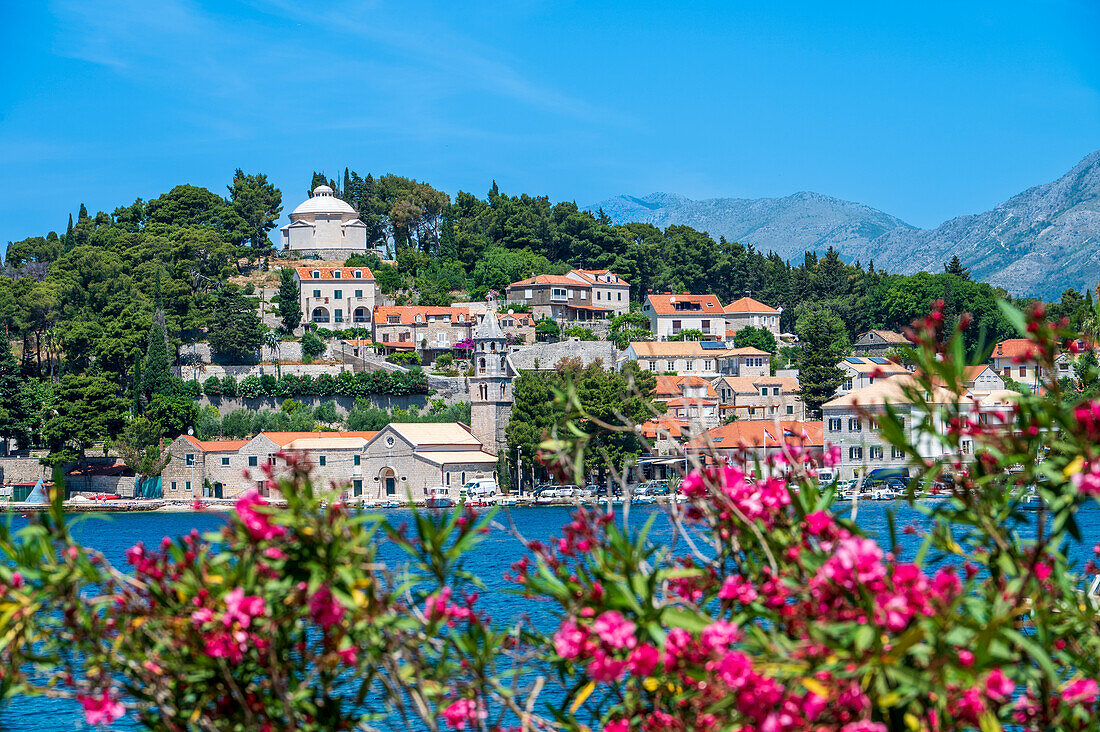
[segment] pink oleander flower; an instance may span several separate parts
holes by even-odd
[[[1075,680],[1066,686],[1062,693],[1062,698],[1063,702],[1071,706],[1075,706],[1083,704],[1090,704],[1096,701],[1098,694],[1098,684],[1094,679],[1088,678],[1084,678]]]
[[[355,647],[350,647],[339,650],[337,654],[342,663],[350,666],[356,664],[357,655]]]
[[[658,649],[652,645],[648,644],[641,644],[634,648],[627,660],[627,667],[631,674],[637,677],[647,677],[653,673],[660,661],[660,653]]]
[[[215,618],[212,610],[208,608],[200,608],[200,609],[193,611],[190,616],[192,621],[195,625],[201,625],[210,622]]]
[[[242,588],[236,588],[225,597],[226,611],[221,618],[226,627],[231,627],[235,621],[243,628],[249,628],[252,618],[264,614],[265,604],[263,598],[256,596],[246,596]]]
[[[728,575],[718,593],[719,598],[736,600],[744,604],[750,603],[759,596],[753,584],[739,575]]]
[[[476,727],[479,720],[487,718],[487,712],[481,702],[466,698],[462,698],[453,702],[443,710],[444,721],[450,729],[463,730]]]
[[[840,446],[836,445],[829,445],[823,454],[823,463],[824,467],[830,468],[840,464],[842,455]]]
[[[986,693],[989,698],[997,702],[1003,702],[1008,700],[1011,696],[1016,686],[1014,682],[1005,675],[1001,669],[997,668],[990,672],[985,681]]]
[[[883,724],[867,720],[848,723],[841,728],[841,732],[887,732],[888,728]]]
[[[1081,471],[1071,476],[1071,482],[1078,492],[1085,495],[1097,496],[1100,495],[1100,462],[1094,460],[1088,462]]]
[[[99,696],[78,695],[77,700],[82,706],[86,722],[90,725],[110,724],[125,715],[125,708],[122,703],[117,700],[109,690],[104,689]]]
[[[578,657],[584,648],[587,637],[585,631],[570,618],[564,621],[554,636],[553,640],[556,653],[566,660],[572,660]]]
[[[857,585],[866,584],[885,577],[886,569],[882,562],[883,553],[880,547],[870,538],[852,536],[842,539],[838,542],[834,553],[821,568],[821,574],[839,585],[848,589],[854,589]]]
[[[636,625],[616,611],[603,612],[595,621],[592,626],[592,630],[602,640],[613,648],[619,649],[628,648],[633,648],[636,643],[634,635]]]
[[[714,652],[726,652],[730,645],[738,640],[742,636],[736,624],[721,620],[717,620],[703,630],[701,637],[702,644]]]
[[[806,515],[805,520],[807,531],[814,536],[819,536],[834,526],[834,521],[831,515],[823,511],[818,511]]]
[[[615,720],[609,721],[603,728],[603,732],[629,732],[629,720],[620,718]]]
[[[337,624],[342,620],[345,612],[344,607],[324,584],[310,597],[309,604],[311,618],[325,629]]]
[[[960,664],[964,667],[969,667],[973,665],[974,661],[974,655],[971,651],[964,649],[959,649],[958,654]]]
[[[263,541],[285,536],[286,531],[284,527],[271,523],[269,515],[255,510],[257,506],[268,505],[256,490],[250,490],[240,497],[235,505],[238,516],[254,540]]]
[[[627,667],[627,662],[610,656],[602,649],[598,647],[592,653],[591,660],[586,669],[589,678],[598,683],[608,683],[616,681],[622,677]]]

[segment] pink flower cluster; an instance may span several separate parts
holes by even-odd
[[[1071,482],[1078,492],[1085,495],[1096,496],[1100,496],[1100,461],[1094,459],[1086,462],[1081,471],[1071,476]]]
[[[424,604],[424,613],[430,622],[443,621],[450,627],[454,627],[457,621],[471,620],[475,615],[470,606],[476,600],[476,596],[467,600],[467,605],[461,605],[451,602],[453,593],[450,587],[444,587],[437,594],[427,597]]]
[[[771,477],[756,479],[751,477],[738,467],[728,466],[719,468],[709,468],[704,471],[694,471],[683,479],[680,490],[690,499],[701,499],[713,493],[729,501],[717,501],[716,506],[721,512],[720,517],[725,521],[743,518],[751,522],[759,520],[769,529],[783,510],[790,505],[790,495],[786,482],[780,477]]]
[[[344,607],[327,586],[322,585],[310,596],[309,605],[311,619],[326,630],[340,623],[345,613]]]
[[[210,607],[202,606],[191,613],[192,624],[202,633],[205,650],[208,655],[215,658],[225,658],[234,663],[240,662],[248,651],[253,648],[262,651],[267,647],[268,641],[252,629],[253,621],[264,615],[266,608],[263,598],[256,596],[246,596],[242,588],[236,588],[225,596],[225,609],[220,618],[220,623],[216,623],[216,615]],[[201,598],[196,598],[196,602],[201,602]]]
[[[487,711],[483,702],[479,699],[471,699],[463,697],[453,702],[442,710],[444,721],[449,728],[456,730],[473,729],[479,727],[479,722],[487,717]]]
[[[286,528],[272,523],[269,513],[256,511],[257,507],[268,505],[265,500],[256,490],[250,490],[240,497],[235,504],[236,513],[254,541],[268,541],[275,538],[280,538],[286,535]]]
[[[81,705],[86,722],[90,725],[110,724],[125,715],[125,706],[116,699],[110,690],[105,689],[98,695],[78,695],[77,700]]]

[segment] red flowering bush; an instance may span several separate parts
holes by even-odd
[[[653,540],[653,517],[639,529],[609,505],[579,508],[553,541],[522,540],[507,578],[532,607],[555,614],[551,628],[503,627],[479,609],[480,582],[463,565],[491,520],[461,508],[448,513],[416,513],[412,527],[393,526],[383,516],[350,514],[312,491],[305,462],[279,487],[289,506],[277,511],[253,494],[243,497],[223,533],[131,549],[126,573],[71,541],[59,507],[14,537],[1,530],[0,693],[62,694],[78,700],[92,725],[132,713],[147,729],[483,729],[824,731],[1054,729],[1096,729],[1100,671],[1100,618],[1080,576],[1097,568],[1070,562],[1080,508],[1100,495],[1100,402],[1074,399],[1052,375],[1043,394],[1021,394],[995,419],[983,418],[965,394],[964,317],[948,335],[941,304],[912,330],[919,375],[904,387],[911,409],[904,420],[892,405],[864,412],[882,438],[909,457],[913,490],[937,483],[944,497],[918,506],[927,514],[919,550],[902,556],[896,536],[867,537],[829,486],[816,485],[816,468],[838,462],[835,445],[818,455],[789,445],[777,459],[693,462],[680,485],[684,501],[667,504],[671,539]],[[1055,375],[1057,354],[1079,341],[1036,309],[1026,315],[1005,309],[1029,340],[1043,372]],[[567,483],[581,475],[593,421],[569,426],[542,447]],[[403,555],[399,563],[381,561],[382,542]],[[1043,511],[1025,511],[1028,502],[1042,501]],[[600,430],[633,430],[603,421]],[[575,404],[569,419],[588,420]]]

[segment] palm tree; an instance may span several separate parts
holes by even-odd
[[[272,350],[272,362],[276,369],[276,378],[281,378],[281,367],[280,363],[281,345],[281,339],[278,333],[274,330],[269,330],[265,336],[265,345]]]

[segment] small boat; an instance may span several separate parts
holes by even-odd
[[[428,489],[428,496],[425,503],[426,507],[431,508],[449,508],[455,506],[456,502],[450,495],[449,487],[440,485]]]

